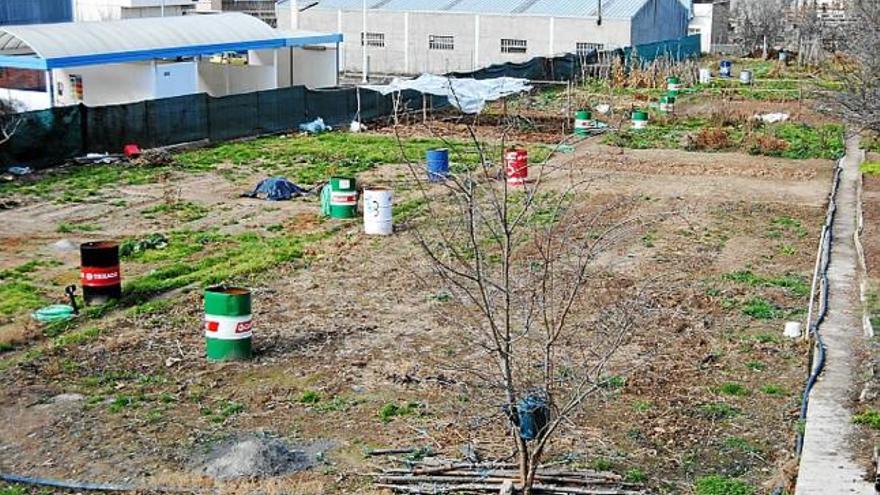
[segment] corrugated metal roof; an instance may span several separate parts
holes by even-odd
[[[508,15],[512,14],[543,15],[565,17],[594,17],[598,15],[598,0],[368,0],[368,8],[378,10],[405,11],[429,11],[438,12],[442,11]],[[602,16],[610,19],[630,19],[651,0],[602,0]],[[362,10],[362,0],[323,0],[314,8],[350,10]],[[685,2],[690,0],[679,0]]]
[[[168,58],[253,49],[267,49],[308,44],[335,43],[341,41],[340,34],[290,33],[274,29],[255,17],[239,13],[226,14],[144,18],[102,22],[89,22],[8,26],[0,26],[0,66],[20,67],[24,64],[33,64],[35,68],[54,68],[127,62],[157,58]]]

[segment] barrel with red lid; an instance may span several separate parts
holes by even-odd
[[[507,182],[509,186],[519,187],[524,185],[528,177],[528,152],[525,148],[519,147],[507,149],[504,156],[506,168]]]
[[[117,243],[109,241],[86,242],[80,245],[81,257],[81,282],[83,289],[83,297],[86,304],[101,304],[121,297],[121,275],[119,257],[119,247]]]

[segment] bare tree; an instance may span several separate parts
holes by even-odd
[[[745,52],[752,53],[760,48],[765,59],[768,55],[769,47],[782,37],[786,24],[785,15],[791,4],[790,0],[739,0],[734,7],[732,16],[735,27],[735,39]]]
[[[482,396],[503,411],[519,465],[521,493],[530,494],[540,466],[554,438],[572,419],[591,397],[605,390],[610,380],[609,369],[621,375],[636,361],[615,364],[614,357],[627,346],[653,306],[642,284],[613,277],[601,259],[634,238],[662,214],[647,217],[634,215],[641,201],[631,197],[596,201],[591,181],[578,175],[577,167],[549,162],[533,168],[530,181],[523,187],[509,187],[497,165],[502,153],[486,149],[470,126],[471,137],[481,162],[472,170],[451,175],[440,190],[422,190],[430,209],[429,219],[411,229],[434,274],[452,297],[443,311],[467,339],[466,354],[451,366],[472,378],[476,396]],[[416,177],[424,175],[420,169],[410,167]]]
[[[880,0],[855,0],[849,8],[845,48],[841,57],[837,60],[836,76],[842,86],[842,90],[835,95],[831,103],[832,110],[855,127],[880,131],[880,57],[876,54],[880,53]]]
[[[19,113],[19,107],[14,101],[0,99],[0,146],[9,141],[18,130],[22,122],[22,119]]]

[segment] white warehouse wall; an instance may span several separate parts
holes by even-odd
[[[161,0],[73,0],[73,9],[74,21],[102,21],[146,17],[159,17],[162,13]],[[197,3],[192,0],[165,0],[165,16],[177,16],[182,15],[188,10],[194,9]]]
[[[695,33],[697,29],[701,38],[701,51],[705,53],[710,52],[713,38],[713,12],[714,8],[713,4],[701,4],[693,5],[694,16],[689,25],[689,33]]]
[[[385,48],[367,47],[371,72],[382,74],[444,73],[454,71],[469,71],[504,62],[523,62],[539,56],[550,56],[575,52],[578,42],[597,43],[610,48],[629,46],[631,39],[631,22],[619,20],[605,20],[600,27],[594,18],[556,18],[545,16],[503,15],[481,15],[469,13],[404,12],[372,10],[367,15],[367,32],[384,34]],[[280,24],[281,28],[342,32],[345,41],[340,46],[341,70],[359,73],[362,69],[362,49],[360,41],[363,21],[362,11],[327,10],[314,8],[302,12],[295,18],[288,17],[290,25]],[[527,40],[527,51],[523,54],[501,52],[501,38]],[[454,50],[429,49],[430,35],[454,36]]]

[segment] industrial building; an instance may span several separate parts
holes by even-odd
[[[101,21],[168,16],[179,16],[195,10],[198,3],[197,0],[67,0],[73,2],[73,17],[75,21]]]
[[[703,53],[711,53],[722,51],[730,42],[731,26],[730,28],[731,15],[730,0],[695,0],[693,6],[693,17],[689,23],[688,34],[699,34],[701,38],[701,45]]]
[[[690,14],[690,0],[367,0],[367,14],[363,14],[363,0],[280,0],[277,7],[278,27],[339,32],[346,36],[340,52],[343,70],[360,72],[363,68],[363,46],[366,45],[368,70],[372,73],[392,74],[441,73],[453,71],[470,71],[497,63],[525,61],[540,56],[553,56],[565,53],[586,54],[595,49],[617,48],[686,37]]]
[[[71,5],[71,0],[2,0],[0,4],[0,26],[5,25],[33,24],[44,23],[69,22],[73,19]]]
[[[287,32],[274,29],[257,19],[244,14],[230,13],[96,22],[85,22],[16,26],[0,26],[0,98],[16,102],[24,111],[79,104],[97,106],[119,104],[200,93],[222,96],[301,85],[317,88],[337,85],[338,71],[338,45],[343,39],[338,33]]]

